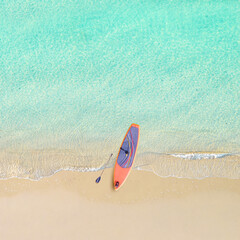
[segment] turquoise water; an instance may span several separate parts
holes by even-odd
[[[49,175],[62,169],[85,171],[92,171],[102,168],[112,151],[115,155],[130,124],[134,122],[141,126],[141,134],[138,153],[134,167],[141,170],[143,165],[161,176],[170,176],[199,178],[211,176],[240,178],[240,8],[239,1],[146,1],[81,1],[17,1],[0,1],[0,149],[2,158],[0,160],[0,176],[4,178],[12,176],[38,178]],[[189,158],[189,153],[197,154]]]

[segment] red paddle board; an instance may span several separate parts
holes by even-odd
[[[114,172],[114,186],[115,190],[117,190],[122,186],[126,179],[133,165],[133,164],[137,149],[139,140],[140,126],[136,124],[132,124],[129,128],[124,138],[119,150],[115,165]]]

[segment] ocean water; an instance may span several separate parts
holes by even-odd
[[[126,132],[131,123],[140,124],[140,137],[139,146],[134,165],[135,169],[152,171],[162,177],[170,176],[193,178],[218,177],[240,178],[240,5],[238,0],[226,1],[144,0],[101,1],[85,0],[62,0],[40,1],[0,0],[0,178],[18,177],[22,178],[39,179],[61,170],[94,171],[113,166],[119,147]],[[111,152],[115,156],[110,163],[105,165]]]

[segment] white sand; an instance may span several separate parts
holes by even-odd
[[[94,182],[99,173],[85,173],[61,172],[51,177],[38,181],[12,179],[0,181],[0,235],[1,239],[78,239],[192,239],[229,239],[234,240],[240,239],[240,180],[218,179],[193,180],[169,178],[164,179],[147,172],[133,171],[123,187],[116,193],[112,187],[112,170],[108,169],[104,175],[102,180],[98,185]]]

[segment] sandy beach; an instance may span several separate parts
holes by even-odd
[[[25,1],[7,0],[0,3],[0,240],[169,240],[240,240],[240,80],[240,1],[129,1],[90,0],[80,1]],[[115,174],[115,186],[121,188],[116,192],[113,188],[113,167],[120,169]],[[95,182],[102,169],[106,170],[99,185]],[[131,172],[126,182],[122,185],[130,167]]]
[[[52,176],[38,181],[20,179],[0,180],[0,229],[1,239],[123,239],[233,239],[240,239],[240,180],[209,178],[202,180],[167,178],[161,178],[149,172],[141,171],[132,171],[127,181],[119,191],[115,192],[112,187],[112,169],[107,169],[100,183],[96,185],[95,180],[100,172],[91,172],[83,173],[63,171]]]

